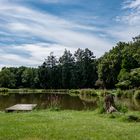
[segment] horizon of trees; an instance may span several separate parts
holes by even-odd
[[[42,65],[37,68],[23,67],[25,66],[17,67],[3,67],[0,73],[0,87],[9,88],[33,88],[56,89],[63,89],[94,88],[105,88],[109,89],[118,88],[125,89],[136,88],[140,87],[140,36],[133,38],[133,41],[127,43],[125,42],[120,42],[108,52],[107,52],[101,57],[97,59],[92,51],[87,48],[85,49],[78,49],[73,55],[69,50],[65,50],[63,55],[58,59],[51,53],[45,60]]]

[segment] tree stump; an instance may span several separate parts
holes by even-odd
[[[105,96],[104,103],[104,107],[106,112],[108,113],[117,112],[117,109],[115,107],[114,96],[111,94],[109,94]]]

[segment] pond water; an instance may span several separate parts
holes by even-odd
[[[77,110],[82,110],[91,109],[93,110],[97,108],[99,99],[98,97],[86,96],[88,95],[73,96],[66,94],[53,94],[43,93],[39,93],[21,94],[14,93],[10,94],[0,95],[0,111],[4,111],[5,109],[6,108],[12,106],[16,104],[37,104],[37,109],[45,109],[51,107],[58,107],[62,109]],[[124,99],[115,99],[116,102],[126,105],[130,110],[139,110],[140,112],[140,100]]]

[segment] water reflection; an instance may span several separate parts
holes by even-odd
[[[58,106],[62,109],[79,110],[92,109],[92,110],[96,109],[98,104],[99,99],[100,98],[88,95],[71,96],[67,94],[50,94],[44,93],[20,94],[15,94],[11,93],[13,94],[0,95],[0,111],[5,110],[5,108],[9,107],[16,104],[37,104],[37,108],[40,109],[45,109],[49,107],[52,104],[60,105]],[[140,112],[140,100],[138,100],[127,98],[117,98],[114,100],[118,103],[124,104],[126,106],[131,110],[139,110]]]
[[[15,94],[11,93],[13,94],[1,95],[0,96],[0,110],[4,110],[8,107],[17,104],[37,104],[37,108],[40,109],[44,109],[48,108],[51,104],[58,104],[61,109],[79,110],[88,109],[94,109],[98,106],[92,100],[91,102],[84,100],[80,99],[80,97],[78,96],[71,96],[67,94],[47,94],[43,93],[29,94]]]

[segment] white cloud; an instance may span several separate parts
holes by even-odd
[[[138,36],[140,33],[140,0],[124,0],[122,7],[122,12],[120,16],[119,14],[116,18],[116,23],[117,21],[118,25],[112,27],[112,28],[110,27],[108,31],[106,31],[109,36],[111,36],[115,38],[120,41],[131,41],[132,39],[132,37]]]
[[[140,0],[128,0],[124,2],[123,8],[126,9],[131,8],[135,9],[136,8],[140,8]]]
[[[123,16],[118,18],[118,20],[123,22],[127,24],[128,23],[133,26],[138,25],[140,25],[139,22],[140,24],[140,0],[128,0],[130,1],[126,0],[125,0],[122,7],[124,11],[125,9],[126,10],[124,15]]]

